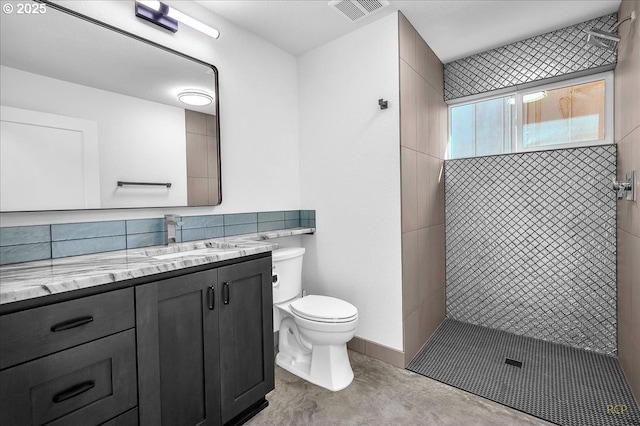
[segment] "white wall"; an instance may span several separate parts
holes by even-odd
[[[402,316],[399,101],[398,15],[392,14],[301,56],[298,62],[300,130],[300,173],[302,206],[316,209],[317,232],[314,237],[303,241],[306,250],[303,271],[305,289],[310,293],[336,296],[352,303],[360,310],[357,336],[398,350],[403,351]],[[389,100],[389,110],[379,110],[378,98]]]
[[[220,119],[222,168],[222,204],[216,207],[156,209],[142,209],[0,214],[0,226],[11,226],[132,218],[161,217],[165,212],[185,215],[295,209],[300,208],[300,194],[298,154],[297,77],[296,58],[194,2],[173,1],[167,3],[219,29],[222,35],[217,41],[181,24],[179,32],[173,34],[134,16],[134,1],[58,1],[59,4],[215,65],[219,72]]]

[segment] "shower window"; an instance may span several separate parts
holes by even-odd
[[[447,158],[462,158],[518,152],[613,143],[613,72],[607,72],[602,74],[549,84],[513,92],[505,96],[489,98],[450,106],[449,146]]]
[[[467,104],[450,108],[451,121],[450,136],[450,158],[457,158],[481,156],[506,153],[512,152],[512,134],[515,97],[510,95],[505,97],[500,97]]]

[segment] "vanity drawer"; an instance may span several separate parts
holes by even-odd
[[[139,426],[138,415],[138,408],[134,408],[120,415],[113,419],[101,424],[100,426]]]
[[[134,299],[132,287],[120,290],[77,299],[5,315],[0,318],[0,370],[105,336],[135,327]]]
[[[0,372],[0,425],[80,425],[84,426],[100,424],[136,406],[137,402],[137,385],[135,346],[135,330],[128,330],[33,361]]]

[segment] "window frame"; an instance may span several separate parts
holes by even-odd
[[[486,96],[480,96],[458,102],[451,102],[448,106],[448,140],[445,158],[451,159],[452,108],[473,104],[499,98],[513,97],[515,101],[512,112],[511,138],[512,143],[510,152],[490,155],[501,155],[517,153],[530,152],[611,144],[614,144],[614,74],[612,70],[584,76],[562,80],[550,83],[531,86],[518,90],[501,90],[497,93]],[[605,85],[604,108],[604,138],[595,140],[523,148],[523,101],[523,97],[528,94],[578,85],[603,80]],[[474,158],[478,156],[461,158]]]

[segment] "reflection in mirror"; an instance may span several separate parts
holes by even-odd
[[[46,13],[35,15],[1,14],[0,60],[1,183],[0,211],[21,211],[216,205],[221,201],[217,75],[215,67],[48,3]],[[202,106],[184,105],[177,96],[186,90],[208,94],[213,102]]]

